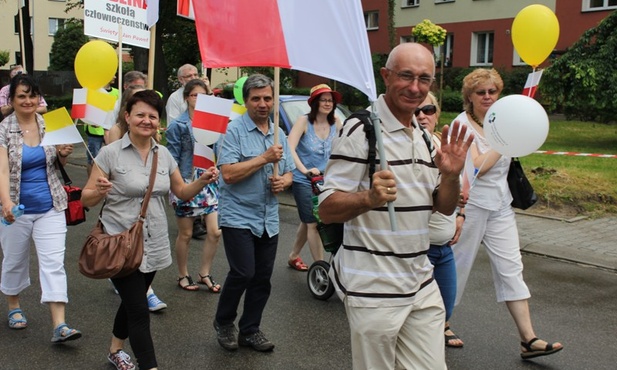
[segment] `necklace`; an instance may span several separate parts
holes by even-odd
[[[483,123],[477,118],[473,112],[474,111],[467,111],[467,114],[471,117],[473,121],[481,127],[483,128]]]

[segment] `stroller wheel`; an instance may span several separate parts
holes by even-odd
[[[307,276],[307,283],[310,291],[314,298],[321,300],[326,300],[330,298],[334,292],[334,287],[330,280],[328,273],[330,266],[328,262],[324,261],[316,261],[309,268]]]

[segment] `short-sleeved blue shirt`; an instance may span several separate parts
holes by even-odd
[[[220,182],[219,215],[219,226],[226,227],[248,229],[257,237],[261,237],[265,231],[269,237],[279,234],[278,198],[271,191],[269,178],[272,176],[274,167],[273,163],[269,163],[255,173],[236,184],[226,184],[221,176]],[[262,154],[274,144],[274,125],[270,121],[270,126],[267,134],[263,134],[249,116],[245,114],[229,123],[226,134],[217,143],[216,153],[220,152],[217,162],[219,169],[222,165],[238,163],[249,160]],[[282,175],[293,170],[295,165],[287,143],[287,139],[282,129],[279,128],[279,143],[283,145],[283,157],[278,163],[278,174]]]

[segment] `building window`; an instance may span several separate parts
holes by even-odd
[[[602,10],[617,9],[617,0],[583,0],[583,11],[591,11]]]
[[[480,32],[473,34],[472,43],[471,62],[470,60],[471,65],[492,65],[493,57],[494,33],[490,32]]]
[[[48,33],[50,36],[54,36],[58,30],[64,28],[65,19],[61,18],[49,18],[49,31]]]
[[[436,4],[441,3],[455,2],[455,0],[435,0],[435,2]]]
[[[414,40],[413,36],[410,35],[400,36],[400,44],[412,42],[414,42]]]
[[[515,48],[514,47],[513,56],[513,66],[522,66],[526,65],[526,64],[519,55]]]
[[[15,34],[19,34],[20,32],[20,21],[19,14],[16,14],[14,18],[14,32]],[[31,15],[30,20],[30,34],[31,36],[34,29],[33,17]]]
[[[451,32],[446,35],[446,39],[443,45],[438,46],[434,48],[435,53],[436,63],[439,67],[441,64],[441,57],[443,52],[444,58],[444,67],[448,67],[452,66],[452,56],[454,36]]]
[[[418,7],[420,4],[420,0],[402,0],[402,6],[403,8],[408,7]]]
[[[379,12],[377,11],[368,11],[370,12],[365,12],[364,15],[366,27],[367,30],[377,30],[379,27],[379,22],[378,24],[379,18]]]

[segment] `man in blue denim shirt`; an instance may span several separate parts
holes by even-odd
[[[271,291],[271,278],[277,249],[279,229],[278,201],[276,195],[292,184],[292,171],[295,167],[283,130],[275,126],[268,118],[273,106],[273,80],[263,75],[257,74],[249,77],[244,84],[243,95],[247,112],[229,124],[225,136],[217,143],[218,163],[221,173],[219,208],[219,224],[221,228],[227,257],[230,267],[220,298],[214,322],[218,342],[226,350],[235,350],[239,345],[251,347],[258,351],[270,351],[275,347],[260,330],[261,317]],[[239,321],[239,335],[236,334],[235,321],[240,300],[245,292],[244,310]],[[274,143],[274,129],[279,130],[279,144]],[[274,165],[278,166],[278,174],[274,175]]]

